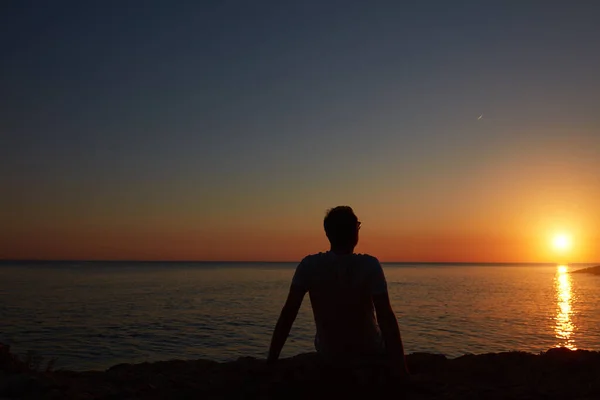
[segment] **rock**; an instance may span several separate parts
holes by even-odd
[[[600,275],[600,264],[599,266],[595,266],[593,267],[576,270],[571,272],[572,273],[582,273],[596,275]]]
[[[13,374],[5,377],[0,385],[0,395],[12,397],[22,397],[33,392],[38,392],[45,388],[45,386],[42,381],[35,376],[27,374]]]
[[[410,373],[420,373],[427,370],[443,368],[446,364],[447,360],[446,356],[440,354],[418,353],[412,353],[407,358],[407,362]]]
[[[281,360],[272,368],[267,367],[264,360],[247,357],[223,364],[207,360],[177,360],[149,363],[117,365],[103,372],[98,371],[78,372],[59,371],[48,374],[22,374],[0,375],[0,396],[46,399],[135,399],[192,398],[215,399],[241,398],[250,399],[295,398],[370,398],[381,396],[397,398],[405,395],[417,399],[472,398],[501,399],[505,398],[586,399],[600,398],[600,353],[588,351],[557,348],[538,355],[520,352],[467,355],[453,359],[437,354],[417,353],[407,355],[407,362],[414,377],[410,383],[402,382],[387,370],[384,364],[347,364],[342,367],[326,364],[313,352]]]

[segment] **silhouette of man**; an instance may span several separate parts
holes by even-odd
[[[291,284],[288,296],[274,331],[267,361],[271,364],[278,359],[306,293],[309,292],[316,328],[315,345],[316,351],[330,361],[339,362],[387,357],[396,372],[403,376],[408,376],[403,346],[397,320],[389,300],[386,281],[382,267],[376,258],[366,254],[355,254],[354,249],[358,242],[359,230],[361,225],[350,206],[338,206],[328,211],[324,221],[324,229],[331,245],[329,251],[306,256],[297,267]]]

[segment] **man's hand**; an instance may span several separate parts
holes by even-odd
[[[269,354],[268,358],[267,356],[266,364],[268,367],[272,367],[273,366],[277,363],[278,359],[278,358],[273,356]]]
[[[404,382],[408,382],[411,380],[411,376],[406,367],[399,367],[397,366],[392,368],[392,377],[397,380],[404,383]]]

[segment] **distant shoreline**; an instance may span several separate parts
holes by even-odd
[[[592,275],[600,275],[600,265],[598,265],[591,267],[577,270],[575,271],[571,271],[571,273],[591,274]]]

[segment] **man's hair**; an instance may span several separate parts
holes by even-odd
[[[348,206],[338,206],[328,210],[324,220],[324,227],[326,235],[333,246],[339,246],[356,245],[357,232],[359,221],[352,208]]]

